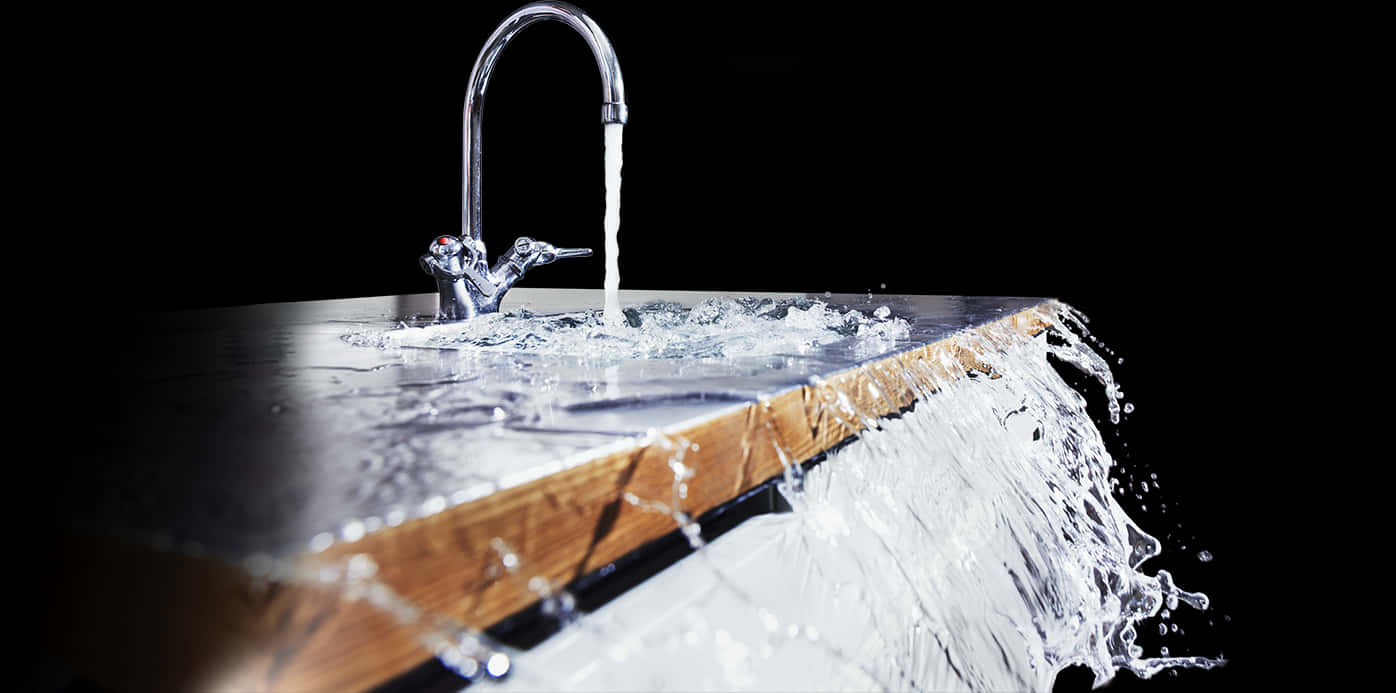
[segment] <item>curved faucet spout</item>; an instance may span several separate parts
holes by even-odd
[[[503,21],[488,39],[471,72],[464,111],[463,235],[478,243],[481,237],[481,119],[486,87],[498,56],[510,40],[525,27],[542,20],[556,20],[567,24],[582,36],[594,54],[601,74],[603,91],[602,121],[607,124],[626,122],[628,115],[621,72],[613,47],[598,25],[578,8],[565,2],[544,1],[528,4],[515,11]]]
[[[538,21],[551,19],[563,22],[579,33],[591,48],[601,73],[603,90],[602,120],[604,124],[624,125],[628,116],[621,74],[614,50],[606,36],[592,19],[569,3],[546,1],[525,5],[506,18],[489,37],[470,73],[464,112],[463,230],[460,236],[439,235],[419,259],[420,268],[435,279],[439,295],[438,319],[460,320],[498,311],[503,296],[528,269],[564,258],[591,256],[590,249],[560,248],[522,236],[492,267],[488,264],[485,245],[481,239],[481,118],[485,92],[494,65],[505,45],[523,28]]]

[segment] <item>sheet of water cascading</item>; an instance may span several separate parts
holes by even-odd
[[[857,439],[808,469],[793,468],[772,485],[790,510],[752,518],[709,541],[700,520],[672,515],[696,552],[575,621],[561,608],[568,600],[545,603],[567,627],[512,659],[514,674],[502,685],[512,691],[817,690],[1051,690],[1058,671],[1069,665],[1087,665],[1101,685],[1124,669],[1146,678],[1178,667],[1213,668],[1223,660],[1160,649],[1151,657],[1134,642],[1141,628],[1181,634],[1169,615],[1183,604],[1206,610],[1207,596],[1180,590],[1165,570],[1152,575],[1142,566],[1161,546],[1130,519],[1112,496],[1123,492],[1109,473],[1114,463],[1086,409],[1087,399],[1055,371],[1049,356],[1080,368],[1102,384],[1113,419],[1119,392],[1106,360],[1086,344],[1090,333],[1063,308],[1043,333],[1030,336],[999,322],[957,338],[959,364],[974,364],[968,372],[927,370],[934,359],[873,366],[891,377],[842,389],[837,415],[866,422]],[[916,402],[888,417],[858,390],[887,389],[900,380],[917,388]],[[675,453],[676,480],[708,471],[680,457]]]
[[[309,556],[327,560],[362,552],[374,558],[382,581],[412,602],[480,629],[539,597],[485,569],[503,544],[557,585],[675,527],[670,519],[614,506],[624,488],[669,487],[662,450],[649,457],[656,436],[706,442],[705,473],[694,481],[690,510],[699,513],[774,475],[781,467],[752,463],[771,447],[746,439],[764,402],[782,446],[805,458],[848,436],[801,421],[800,392],[815,383],[996,321],[1020,317],[1045,303],[1039,298],[622,292],[629,325],[603,326],[600,291],[523,289],[510,293],[501,314],[458,324],[433,325],[434,294],[269,305],[130,317],[108,358],[119,401],[101,433],[109,459],[72,491],[72,522],[190,558],[242,566]],[[396,651],[381,640],[377,649],[392,664],[335,665],[341,676],[379,677],[402,670],[410,638]],[[356,641],[325,626],[277,674],[314,669],[316,638],[336,641],[324,651],[353,649]],[[449,588],[439,585],[441,573],[455,575]]]

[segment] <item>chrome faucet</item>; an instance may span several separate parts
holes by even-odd
[[[492,268],[487,265],[486,249],[481,237],[481,121],[485,90],[496,61],[505,46],[520,30],[536,22],[549,19],[563,22],[579,33],[591,48],[601,73],[603,90],[602,124],[624,124],[628,117],[621,72],[612,46],[597,24],[579,9],[567,3],[546,1],[528,4],[515,11],[495,29],[479,55],[470,75],[464,111],[463,231],[460,236],[438,236],[419,261],[423,270],[435,278],[439,293],[438,319],[459,320],[498,311],[501,298],[528,269],[563,258],[591,256],[591,249],[559,249],[526,237],[518,238],[508,252],[501,256]]]

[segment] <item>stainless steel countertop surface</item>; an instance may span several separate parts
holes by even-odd
[[[283,556],[306,549],[316,537],[336,537],[412,519],[638,443],[649,429],[676,430],[750,402],[1035,306],[1046,299],[887,295],[754,294],[701,292],[621,291],[625,307],[665,300],[689,308],[717,296],[822,302],[832,309],[870,314],[883,305],[908,326],[895,340],[873,341],[837,336],[785,353],[722,355],[698,352],[658,358],[622,353],[531,353],[454,344],[374,343],[372,338],[402,333],[402,324],[425,325],[435,309],[436,294],[426,294],[275,304],[123,317],[101,351],[108,376],[100,381],[109,405],[80,438],[65,443],[89,463],[58,492],[72,524],[232,558],[258,553]],[[541,316],[601,309],[601,290],[519,289],[509,294],[502,311],[529,310]]]

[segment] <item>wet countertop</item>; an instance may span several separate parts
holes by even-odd
[[[467,328],[431,324],[436,294],[289,303],[123,317],[108,341],[101,385],[110,404],[84,433],[76,456],[87,462],[62,491],[70,523],[195,552],[236,558],[255,553],[285,555],[458,505],[630,446],[650,430],[676,429],[842,371],[1032,307],[1045,299],[885,295],[741,294],[621,291],[629,326],[601,329],[595,320],[603,300],[600,290],[517,289],[510,293],[499,316]]]

